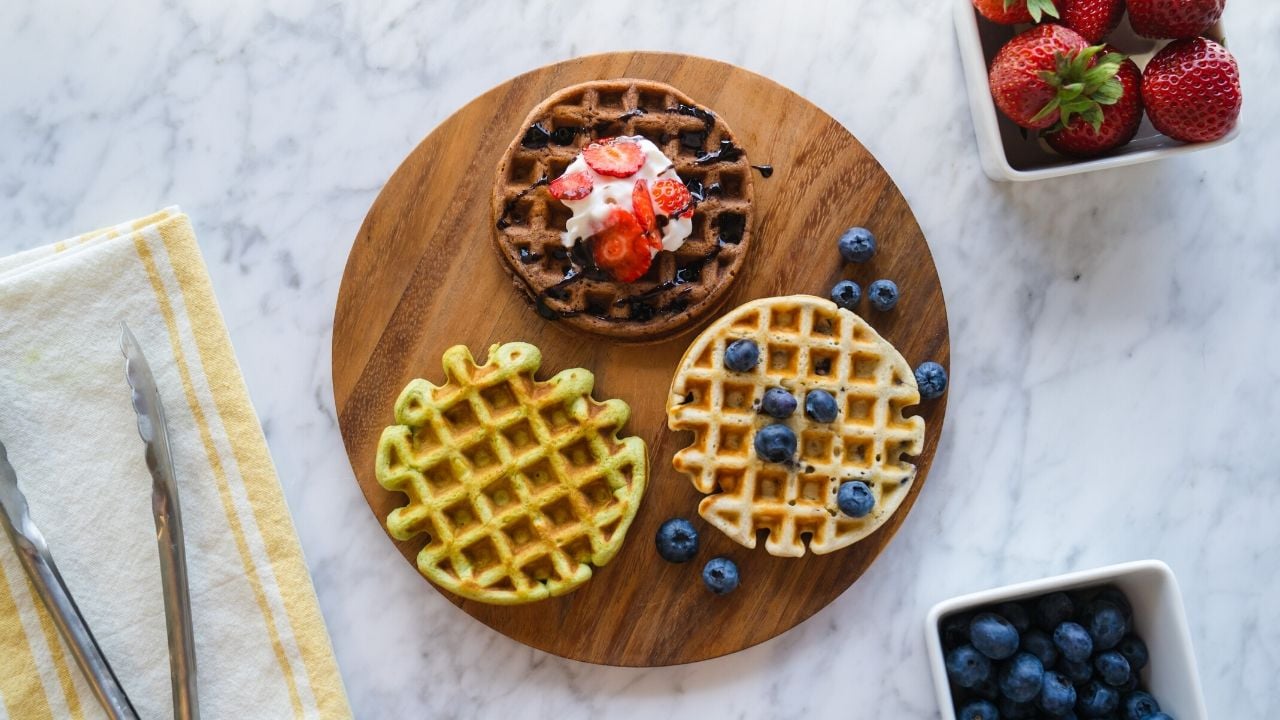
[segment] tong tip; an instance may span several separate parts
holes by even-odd
[[[126,358],[138,347],[139,343],[126,322],[122,320],[120,324],[121,326],[120,347],[122,352]]]

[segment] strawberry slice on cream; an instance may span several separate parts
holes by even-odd
[[[681,247],[692,232],[692,203],[684,203],[675,217],[666,211],[672,204],[672,196],[692,199],[669,158],[650,140],[639,136],[620,136],[588,145],[551,185],[550,191],[573,212],[560,241],[566,248],[619,225],[614,210],[621,209],[632,215],[637,225],[648,239],[651,255],[663,250],[673,251]],[[676,190],[675,185],[684,190],[683,196]],[[655,188],[664,194],[660,197],[655,194]],[[642,181],[645,189],[636,189]]]

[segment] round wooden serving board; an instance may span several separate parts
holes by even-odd
[[[896,532],[922,489],[941,433],[946,397],[918,406],[928,428],[917,479],[906,501],[884,527],[857,545],[825,556],[778,558],[736,544],[696,516],[700,495],[670,460],[692,437],[667,431],[664,405],[674,370],[693,333],[649,347],[620,345],[572,333],[540,317],[513,288],[492,243],[491,186],[500,157],[532,107],[559,88],[588,80],[630,77],[666,81],[727,120],[753,163],[773,165],[772,178],[754,177],[754,245],[724,308],[764,296],[806,293],[824,296],[844,276],[865,286],[881,276],[896,281],[903,297],[895,310],[880,314],[863,305],[861,313],[912,364],[949,361],[948,328],[943,296],[930,251],[906,201],[873,156],[840,124],[808,101],[766,78],[727,64],[689,56],[653,53],[611,53],[554,64],[512,79],[467,104],[424,139],[390,178],[369,212],[349,256],[337,303],[332,350],[334,393],[344,442],[361,489],[380,523],[405,497],[382,489],[374,477],[375,452],[381,430],[393,421],[393,401],[415,376],[442,383],[441,354],[451,345],[466,344],[481,362],[492,343],[520,340],[540,346],[544,358],[540,380],[571,366],[595,372],[597,398],[623,398],[634,412],[623,434],[637,434],[648,443],[651,471],[646,495],[620,554],[571,595],[522,606],[490,606],[446,595],[468,614],[515,640],[564,657],[610,665],[655,666],[690,662],[728,654],[777,636],[823,608],[859,578]],[[702,549],[695,561],[679,565],[664,562],[653,547],[660,522],[675,515],[690,518],[701,531]],[[835,244],[844,229],[857,224],[873,229],[881,247],[873,261],[861,266],[844,266]],[[726,597],[713,596],[700,582],[701,565],[716,555],[727,555],[740,565],[742,587]],[[421,543],[397,543],[398,550],[412,563]]]

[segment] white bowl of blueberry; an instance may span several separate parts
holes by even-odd
[[[1097,719],[1108,720],[1207,720],[1206,712],[1181,595],[1171,569],[1161,561],[1149,560],[1084,571],[970,594],[937,604],[926,619],[926,642],[943,720]]]

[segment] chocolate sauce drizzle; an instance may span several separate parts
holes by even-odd
[[[742,149],[738,147],[729,139],[722,139],[718,149],[713,151],[701,154],[695,159],[695,163],[701,165],[710,164],[720,162],[731,162],[736,161],[741,158],[743,153]]]
[[[667,108],[665,112],[680,114],[697,118],[703,122],[708,131],[715,125],[715,115],[710,111],[700,107],[682,104],[678,104],[674,106]]]
[[[529,149],[541,149],[546,147],[551,137],[551,133],[546,130],[544,126],[539,123],[535,123],[528,128],[521,140],[522,147]]]
[[[691,130],[681,131],[679,136],[681,145],[687,149],[702,151],[707,138],[707,131],[705,130]]]
[[[496,224],[498,230],[504,230],[512,225],[516,221],[521,219],[514,214],[518,202],[535,189],[544,185],[550,184],[549,178],[544,174],[541,178],[512,198],[505,203],[502,213]]]
[[[581,134],[586,134],[590,131],[582,127],[562,126],[556,128],[551,134],[551,141],[555,144],[561,146],[568,146],[573,144],[575,136]]]
[[[744,215],[734,212],[724,212],[716,217],[714,224],[719,230],[718,238],[721,243],[737,244],[741,242],[745,229],[746,219]]]
[[[722,189],[719,183],[713,183],[704,187],[703,183],[697,179],[692,179],[686,180],[682,178],[682,180],[691,194],[695,204],[704,201],[707,196],[720,194]]]
[[[628,309],[628,318],[615,318],[609,315],[607,307],[588,304],[586,312],[601,319],[612,322],[647,321],[658,315],[676,314],[688,308],[691,289],[685,288],[663,303],[656,301],[670,291],[700,279],[703,268],[720,254],[722,246],[718,244],[709,252],[679,267],[672,279],[645,291],[622,297],[614,301],[614,306]],[[563,251],[563,259],[567,260],[564,279],[539,293],[535,299],[536,310],[542,317],[552,320],[573,317],[582,313],[577,310],[558,310],[548,305],[547,300],[565,301],[568,297],[567,288],[586,279],[610,281],[608,274],[596,265],[588,241],[577,242],[571,251]],[[551,256],[561,259],[559,249]]]
[[[521,140],[522,147],[532,150],[544,149],[551,143],[561,146],[568,146],[573,144],[575,136],[589,132],[586,128],[569,126],[561,126],[548,131],[542,123],[535,123],[526,129],[525,133]]]
[[[679,104],[673,107],[667,108],[667,112],[681,114],[697,118],[703,122],[705,128],[700,131],[681,131],[679,136],[681,145],[688,149],[701,151],[704,147],[709,133],[715,123],[715,114],[701,107]],[[718,162],[732,162],[741,158],[743,153],[742,149],[734,145],[731,140],[724,139],[717,150],[700,154],[694,161],[698,164],[710,164]],[[765,178],[769,178],[774,173],[772,165],[752,165]]]

